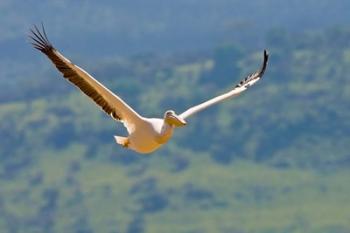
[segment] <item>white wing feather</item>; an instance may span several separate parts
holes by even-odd
[[[240,83],[235,86],[235,88],[230,91],[226,93],[211,99],[207,101],[195,106],[190,108],[184,112],[179,115],[181,118],[185,119],[196,113],[205,109],[211,106],[220,102],[238,95],[246,90],[251,86],[261,79],[266,69],[267,64],[268,60],[268,56],[269,56],[266,50],[264,50],[264,58],[263,63],[260,69],[256,72],[248,76],[244,79],[240,81]]]

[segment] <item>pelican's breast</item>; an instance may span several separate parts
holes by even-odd
[[[158,119],[154,118],[150,119],[146,117],[143,122],[139,124],[135,127],[135,131],[131,133],[129,137],[130,143],[129,148],[134,150],[140,153],[149,153],[159,148],[163,144],[165,143],[171,138],[173,129],[168,127],[163,127],[163,119]]]

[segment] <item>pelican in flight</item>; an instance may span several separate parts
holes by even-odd
[[[44,28],[42,24],[41,31],[35,25],[30,31],[29,37],[34,48],[45,54],[62,74],[64,78],[73,84],[92,100],[105,112],[115,120],[123,123],[126,128],[128,133],[128,137],[118,136],[114,136],[116,143],[122,146],[143,154],[150,153],[156,150],[171,138],[175,128],[187,125],[186,119],[194,114],[207,108],[212,105],[219,103],[225,100],[238,95],[246,90],[262,78],[266,68],[268,60],[268,53],[264,49],[264,56],[261,68],[256,72],[243,79],[228,92],[211,99],[200,104],[192,107],[180,114],[176,114],[173,110],[169,110],[164,113],[163,118],[146,118],[139,114],[117,95],[112,92],[80,67],[74,64],[59,52],[49,41]]]

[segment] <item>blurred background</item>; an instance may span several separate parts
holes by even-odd
[[[169,0],[129,1],[125,0],[75,1],[62,0],[38,1],[0,0],[0,232],[158,233],[350,233],[350,81],[350,1],[346,0],[250,0]],[[232,88],[238,81],[259,67],[264,47],[270,51],[270,62],[263,80],[241,96],[214,107],[191,118],[187,127],[176,130],[173,140],[151,156],[141,156],[114,144],[113,134],[126,134],[122,125],[114,122],[61,76],[44,56],[32,48],[27,39],[29,28],[44,21],[49,40],[67,57],[90,73],[146,116],[161,117],[166,109],[174,109],[179,113],[191,106]]]

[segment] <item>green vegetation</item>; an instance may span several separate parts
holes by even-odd
[[[151,156],[141,156],[115,145],[112,135],[124,132],[122,126],[113,122],[55,72],[38,70],[39,77],[27,77],[39,81],[30,85],[25,83],[3,91],[0,107],[1,137],[0,160],[0,232],[53,232],[202,233],[327,233],[350,233],[350,187],[349,183],[350,147],[350,113],[349,106],[350,90],[348,79],[350,71],[350,32],[339,29],[331,32],[307,33],[297,36],[281,31],[271,32],[266,40],[271,54],[271,59],[265,78],[256,86],[238,98],[212,108],[191,118],[188,127],[177,130],[173,140]],[[217,49],[212,56],[195,56],[188,58],[140,57],[117,59],[87,67],[79,61],[75,61],[120,95],[136,109],[148,116],[161,116],[166,109],[173,108],[178,112],[225,90],[255,69],[261,62],[261,51],[251,51],[243,46],[228,44]],[[45,62],[45,70],[54,69]],[[337,36],[337,43],[333,43],[335,31]]]

